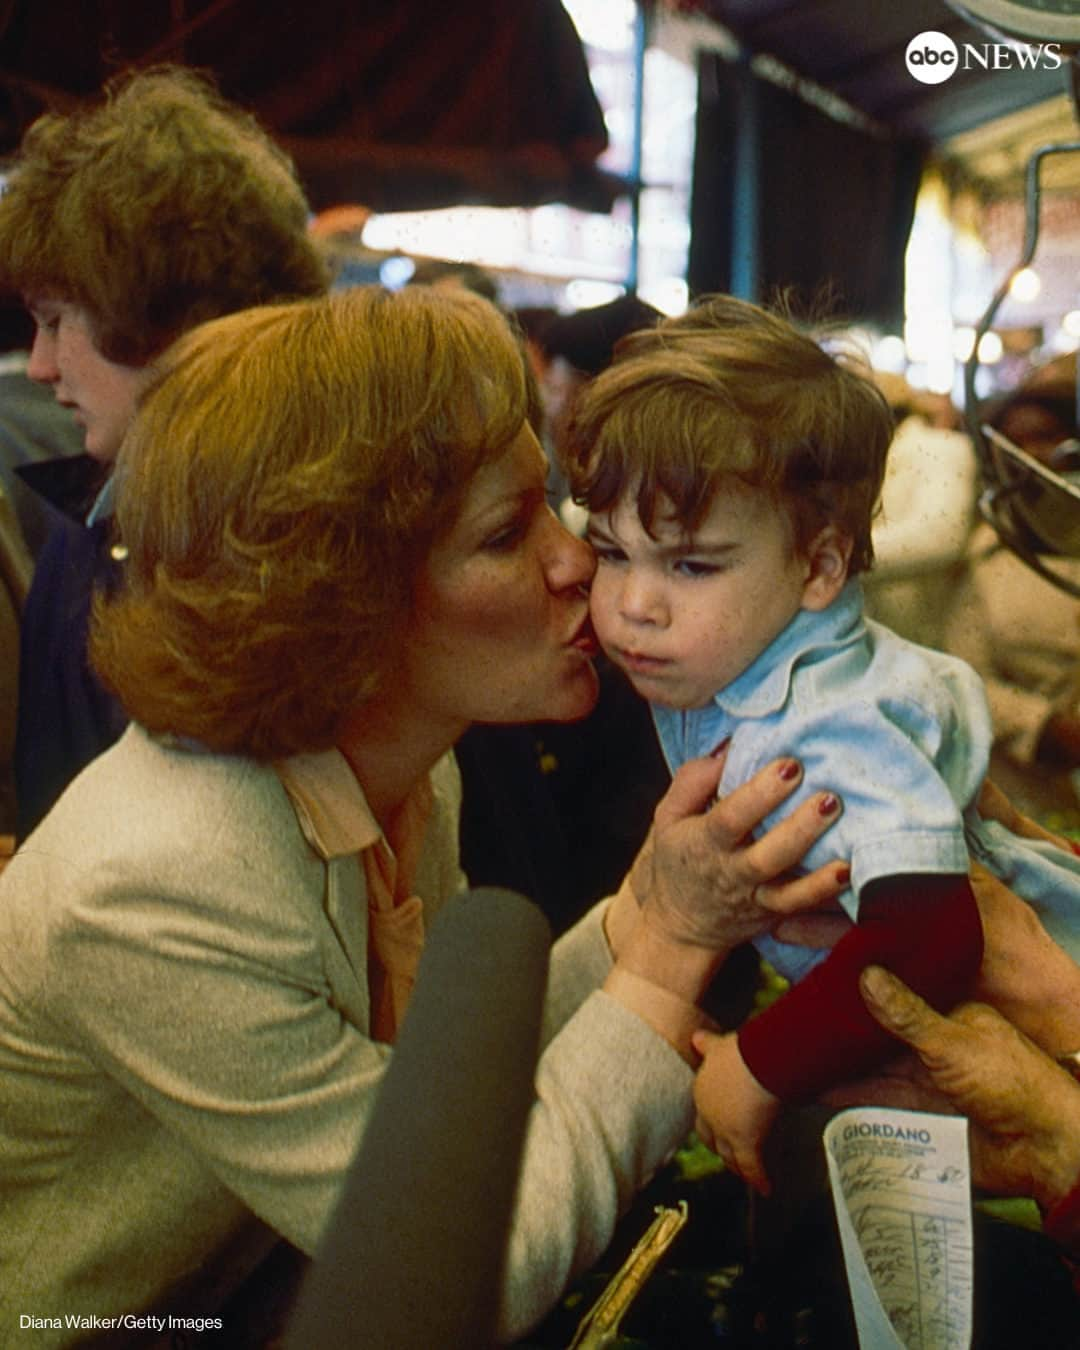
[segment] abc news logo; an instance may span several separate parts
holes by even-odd
[[[1060,43],[1009,43],[963,44],[962,49],[946,34],[928,29],[914,37],[906,47],[905,58],[909,73],[923,84],[938,84],[944,82],[958,69],[1008,70],[1041,69],[1058,69],[1063,65]]]

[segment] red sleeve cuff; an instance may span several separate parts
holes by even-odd
[[[899,1051],[899,1044],[877,1024],[862,1001],[857,981],[863,968],[871,963],[886,966],[941,1012],[963,998],[977,973],[982,954],[982,933],[976,902],[966,877],[947,875],[885,877],[868,885],[862,897],[859,921],[837,944],[826,959],[774,1004],[739,1028],[738,1041],[743,1060],[760,1085],[785,1102],[809,1101],[828,1086],[857,1077]]]

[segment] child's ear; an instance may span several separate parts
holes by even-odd
[[[827,525],[815,536],[805,551],[807,573],[802,599],[802,609],[818,612],[825,609],[835,599],[846,582],[853,543],[851,537],[834,525]]]

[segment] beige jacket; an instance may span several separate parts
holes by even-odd
[[[274,769],[248,761],[164,747],[135,727],[79,777],[0,879],[0,1345],[45,1347],[75,1340],[68,1317],[117,1318],[117,1343],[137,1343],[157,1329],[122,1325],[154,1308],[188,1316],[206,1314],[266,1244],[267,1229],[314,1253],[354,1153],[390,1051],[368,1037],[367,911],[362,868],[354,856],[323,859],[308,845]],[[557,1032],[541,1057],[504,1294],[507,1336],[523,1334],[556,1300],[569,1279],[602,1253],[620,1211],[687,1132],[692,1122],[689,1068],[635,1015],[596,990],[610,966],[597,908],[559,942],[553,955],[548,1015]],[[430,913],[461,887],[456,837],[459,782],[449,758],[432,775],[435,801],[415,884]]]

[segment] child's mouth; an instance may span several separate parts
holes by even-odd
[[[666,659],[659,658],[636,652],[620,651],[619,656],[620,663],[629,674],[652,675],[658,673],[670,664]]]

